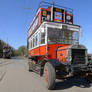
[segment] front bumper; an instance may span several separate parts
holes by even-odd
[[[82,66],[72,66],[71,68],[71,72],[74,74],[78,73],[76,74],[80,73],[82,74],[83,73],[92,73],[92,65],[82,65],[84,66],[80,65]]]

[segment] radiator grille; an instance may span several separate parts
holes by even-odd
[[[72,49],[72,64],[85,64],[85,50],[83,49]]]

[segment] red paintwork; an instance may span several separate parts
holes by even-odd
[[[57,52],[56,52],[59,47],[63,47],[62,48],[69,46],[70,45],[58,44],[49,44],[47,45],[41,46],[31,50],[29,50],[28,55],[31,56],[37,56],[37,59],[42,61],[42,60],[46,58],[47,59],[57,59]],[[58,54],[59,54],[59,53],[58,52]]]
[[[67,49],[67,47],[68,49],[70,45],[69,45],[62,47],[58,48],[57,54],[57,58],[59,61],[60,62],[65,63],[66,61]],[[61,54],[62,54],[62,55],[61,56]]]

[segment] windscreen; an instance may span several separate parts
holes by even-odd
[[[78,42],[78,32],[76,32],[68,30],[63,30],[56,28],[52,28],[48,27],[48,33],[47,31],[48,37],[48,43],[51,44],[56,44],[56,43],[60,44],[58,43],[63,44],[72,44],[76,42]]]

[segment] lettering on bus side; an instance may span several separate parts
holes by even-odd
[[[29,31],[30,31],[30,36],[32,34],[34,30],[38,27],[39,21],[38,16],[37,16],[31,27]]]

